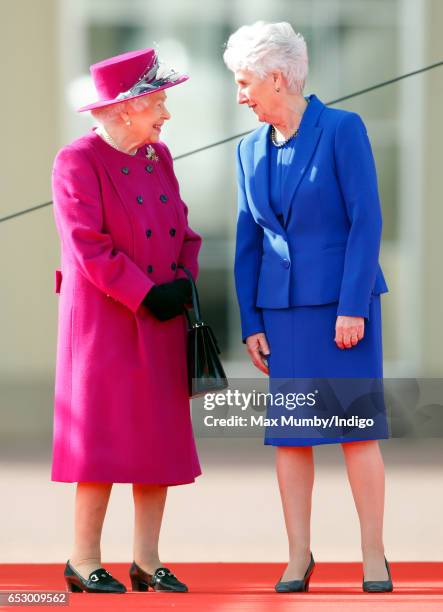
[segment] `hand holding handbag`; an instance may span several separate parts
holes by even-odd
[[[161,321],[166,321],[183,313],[184,304],[191,299],[191,287],[189,281],[185,279],[179,279],[172,282],[155,285],[152,287],[143,300],[143,305],[147,307],[156,318]]]
[[[188,277],[191,284],[192,294],[192,302],[195,320],[192,324],[187,309],[188,335],[187,357],[189,397],[199,397],[205,393],[222,390],[228,387],[228,381],[219,357],[220,351],[213,330],[202,320],[198,293],[194,280],[190,271],[182,265],[178,265]]]

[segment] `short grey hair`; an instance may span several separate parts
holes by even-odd
[[[91,113],[98,123],[104,126],[115,122],[119,114],[127,110],[131,110],[133,112],[138,112],[143,110],[151,104],[151,100],[149,95],[145,95],[138,98],[134,98],[129,100],[123,100],[120,102],[92,110]]]
[[[223,59],[228,68],[233,71],[242,70],[248,70],[257,74],[260,78],[264,78],[274,70],[280,70],[286,79],[290,91],[302,94],[308,73],[308,55],[306,42],[302,35],[295,32],[289,22],[269,23],[262,21],[258,21],[251,25],[242,26],[230,36],[226,44]]]

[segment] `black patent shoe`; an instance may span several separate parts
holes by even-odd
[[[121,583],[112,577],[112,575],[103,568],[99,568],[90,573],[88,579],[83,578],[73,567],[68,560],[64,571],[65,580],[69,592],[107,593],[125,593],[127,589],[124,584]]]
[[[383,581],[365,581],[363,576],[363,581],[362,585],[363,591],[368,592],[393,592],[393,585],[389,565],[385,556],[385,563],[389,578]]]
[[[275,586],[275,590],[280,593],[295,592],[307,592],[309,589],[309,584],[311,576],[315,566],[315,562],[311,551],[310,562],[307,569],[303,579],[299,580],[283,581],[279,581]]]
[[[187,592],[188,588],[187,585],[179,581],[173,573],[167,567],[160,567],[155,570],[154,574],[147,573],[134,562],[133,561],[129,573],[133,591],[148,591],[149,587],[156,591],[173,592]]]

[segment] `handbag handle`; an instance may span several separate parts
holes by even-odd
[[[201,312],[198,293],[193,277],[190,271],[182,265],[177,266],[182,269],[188,277],[190,281],[192,290],[192,299],[194,314],[196,319],[194,325],[191,324],[189,313],[185,310],[186,317],[188,322],[188,328],[195,327],[204,324],[201,317]],[[220,351],[217,340],[212,330],[209,326],[204,326],[206,327],[215,347],[218,354],[220,354]]]
[[[200,305],[199,298],[195,282],[191,273],[188,269],[179,263],[178,268],[180,268],[184,271],[188,278],[190,282],[192,291],[192,298],[193,308],[195,316],[196,322],[198,324],[202,323]]]

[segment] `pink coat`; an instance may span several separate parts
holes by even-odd
[[[181,199],[169,151],[164,142],[153,145],[160,161],[148,161],[144,146],[133,156],[118,151],[106,143],[93,131],[60,150],[55,160],[53,172],[54,215],[61,242],[61,270],[56,271],[56,291],[60,294],[55,392],[52,480],[66,482],[94,481],[101,482],[152,483],[168,485],[191,483],[201,472],[193,436],[187,388],[186,355],[186,323],[184,315],[165,322],[157,321],[141,303],[151,286],[186,276],[176,267],[182,263],[198,276],[197,258],[202,239],[187,224],[187,207]]]

